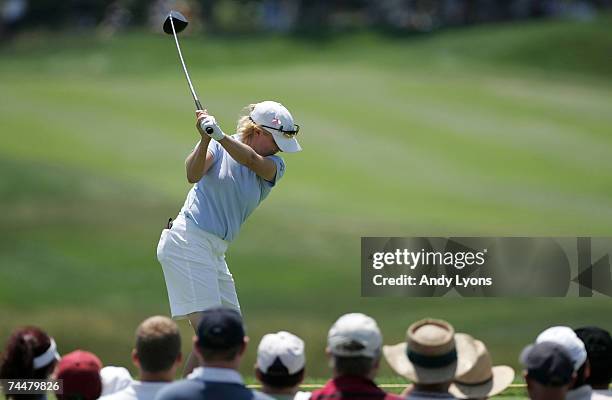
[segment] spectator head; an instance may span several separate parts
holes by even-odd
[[[0,360],[0,378],[5,379],[47,379],[51,374],[60,358],[55,341],[43,331],[36,327],[24,327],[13,332],[7,342]]]
[[[557,326],[546,329],[536,337],[536,343],[544,342],[546,341],[556,343],[563,347],[572,360],[577,377],[573,384],[573,387],[579,387],[585,384],[586,380],[590,374],[590,367],[588,362],[586,349],[584,344],[571,328],[564,326]]]
[[[94,400],[100,397],[102,390],[102,385],[100,371],[103,365],[97,356],[87,351],[78,350],[65,355],[59,362],[56,374],[56,378],[63,381],[63,394],[56,393],[57,400]]]
[[[463,376],[473,367],[477,358],[477,350],[472,337],[465,334],[455,334],[454,328],[447,321],[431,319],[425,319],[414,323],[408,329],[406,342],[390,346],[384,346],[383,350],[387,361],[396,373],[410,380],[420,387],[428,387],[428,391],[435,392],[439,391],[446,392],[446,391],[456,375]]]
[[[332,364],[336,376],[359,376],[373,379],[378,369],[381,355],[382,336],[376,321],[369,316],[359,313],[350,313],[342,316],[333,324],[328,334],[327,352],[330,356]]]
[[[513,381],[515,374],[513,369],[508,366],[493,366],[492,360],[490,354],[482,341],[476,340],[474,342],[477,352],[477,359],[472,368],[463,374],[455,377],[454,382],[449,389],[449,392],[459,399],[484,399],[495,396],[505,390]]]
[[[204,311],[202,318],[198,326],[197,335],[194,339],[194,348],[204,365],[215,366],[223,366],[237,368],[246,349],[248,341],[240,314],[234,309],[223,307],[216,307]]]
[[[574,369],[575,362],[565,348],[557,343],[551,342],[541,342],[529,346],[524,349],[520,356],[520,362],[525,367],[524,376],[526,381],[530,399],[536,400],[541,399],[551,400],[564,399],[567,392],[576,376]]]
[[[293,389],[297,390],[299,384],[303,381],[305,365],[304,342],[298,337],[288,332],[280,331],[279,333],[267,334],[262,338],[257,351],[256,378],[264,385],[264,392],[273,394],[275,390],[289,390]]]
[[[596,327],[583,327],[576,330],[577,336],[584,342],[591,370],[591,374],[585,382],[590,385],[595,389],[608,389],[609,385],[612,380],[612,339],[610,333],[603,329]]]
[[[176,323],[169,318],[162,316],[153,316],[143,321],[138,327],[136,331],[136,341],[132,356],[134,364],[138,366],[142,374],[164,374],[170,372],[174,372],[176,368],[182,361],[180,332]]]
[[[117,392],[131,385],[133,381],[133,379],[130,373],[126,368],[114,366],[106,366],[101,369],[100,373],[102,384],[102,390],[101,397]]]

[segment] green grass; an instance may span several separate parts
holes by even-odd
[[[402,393],[408,384],[400,378],[388,376],[376,379],[378,385],[384,390],[388,392],[398,394]],[[493,398],[498,399],[528,399],[526,388],[524,384],[515,383]],[[320,379],[312,379],[302,383],[301,390],[306,391],[313,391],[321,387],[325,384],[326,380]],[[251,389],[260,390],[261,385],[254,381],[247,380],[247,384]]]
[[[320,42],[290,38],[233,39],[209,37],[183,37],[182,48],[203,101],[230,132],[242,106],[270,97],[288,105],[303,128],[299,136],[305,152],[285,156],[288,172],[271,195],[249,219],[228,254],[252,342],[242,372],[250,374],[257,342],[265,332],[287,328],[307,340],[308,379],[327,377],[328,369],[323,353],[327,328],[343,313],[360,310],[377,318],[388,344],[403,341],[406,328],[414,320],[428,316],[448,319],[458,330],[473,334],[489,345],[495,362],[518,367],[517,354],[541,330],[553,324],[612,326],[608,317],[612,302],[601,296],[588,299],[384,299],[360,297],[360,236],[487,235],[612,236],[612,129],[611,40],[609,14],[591,23],[554,21],[479,27],[410,39],[387,38],[372,34],[358,34]],[[128,365],[134,329],[145,316],[168,313],[164,282],[154,253],[162,224],[179,210],[188,189],[182,161],[196,141],[191,100],[170,37],[136,32],[106,40],[83,36],[31,34],[0,50],[0,227],[0,337],[23,323],[42,325],[57,338],[62,352],[84,347],[98,353],[106,364]],[[187,352],[190,329],[182,323]],[[381,376],[394,375],[383,363]]]
[[[510,400],[527,399],[527,393],[525,388],[518,384],[515,384],[503,391],[504,392],[492,398]],[[387,392],[399,394],[405,389],[405,383],[393,378],[389,378],[389,380],[384,382],[393,382],[398,381],[395,383],[380,383],[383,381],[379,379],[379,385],[382,388]],[[325,380],[319,379],[312,379],[304,382],[300,390],[305,391],[312,391],[324,385]],[[253,381],[247,380],[247,384],[251,389],[260,390],[261,386]],[[51,400],[56,398],[53,393],[49,392],[48,396]]]

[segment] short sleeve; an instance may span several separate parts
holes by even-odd
[[[220,157],[221,145],[215,140],[211,140],[208,145],[207,152],[209,152],[213,155],[214,161],[213,159],[213,163],[220,159]],[[193,150],[194,150],[200,145],[201,141],[200,139],[195,145]]]
[[[274,178],[273,181],[271,181],[263,180],[271,187],[272,187],[281,179],[284,174],[285,170],[285,165],[284,161],[281,157],[274,155],[270,155],[272,156],[267,156],[266,158],[270,159],[275,163],[276,167],[276,173]]]

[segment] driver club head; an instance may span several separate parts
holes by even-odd
[[[185,29],[188,24],[186,17],[179,12],[174,10],[171,10],[163,24],[163,31],[168,34],[173,34],[172,25],[173,22],[175,31],[177,34]],[[171,20],[172,18],[172,22],[171,24]]]

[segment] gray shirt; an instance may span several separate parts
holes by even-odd
[[[167,386],[160,391],[155,398],[157,400],[194,400],[198,399],[215,400],[231,399],[242,400],[273,400],[272,398],[262,393],[248,389],[245,385],[239,373],[233,369],[204,367],[196,371],[187,379],[175,382]]]
[[[456,399],[455,397],[448,393],[431,392],[427,392],[415,390],[412,390],[406,398],[408,400],[422,400],[441,399],[448,400],[452,399]]]
[[[607,399],[612,400],[612,390],[600,389],[593,389],[593,393],[598,395],[602,396]]]
[[[596,393],[594,393],[590,385],[583,385],[579,387],[568,391],[566,396],[566,400],[605,400],[606,396]]]

